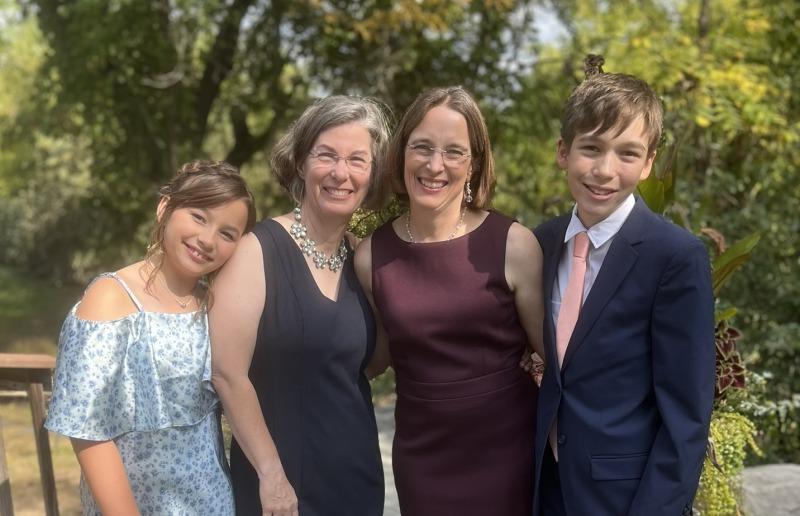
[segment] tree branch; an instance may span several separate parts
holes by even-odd
[[[232,70],[242,19],[253,2],[252,0],[234,0],[221,23],[217,36],[205,62],[204,72],[196,93],[196,123],[195,134],[196,146],[199,147],[206,130],[209,114],[223,82]]]
[[[278,130],[286,125],[293,114],[293,110],[289,106],[289,102],[295,95],[296,88],[300,85],[295,82],[291,91],[287,93],[282,92],[278,89],[269,88],[272,91],[276,91],[274,98],[276,107],[273,117],[268,126],[259,134],[253,135],[248,127],[244,110],[237,107],[232,108],[229,115],[233,128],[235,143],[233,147],[226,156],[225,161],[239,167],[250,160],[255,153],[260,150],[266,150],[267,146],[273,141]],[[276,109],[280,105],[286,106],[283,110]]]

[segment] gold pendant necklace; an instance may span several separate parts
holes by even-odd
[[[189,294],[188,298],[184,301],[173,292],[171,290],[168,286],[163,276],[163,275],[158,274],[159,279],[166,290],[172,296],[175,301],[182,309],[186,309],[191,302],[194,298],[194,293]]]

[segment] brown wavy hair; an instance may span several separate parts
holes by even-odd
[[[173,179],[159,189],[159,202],[164,201],[163,208],[152,229],[150,241],[145,258],[148,268],[145,286],[145,290],[149,292],[163,263],[164,252],[163,245],[165,230],[172,213],[178,208],[213,208],[237,200],[243,200],[247,207],[247,219],[245,227],[245,233],[249,232],[256,223],[256,210],[253,196],[246,183],[236,167],[223,161],[215,161],[195,160],[182,165]],[[217,271],[214,271],[200,282],[201,292],[199,296],[201,309],[207,309],[211,303],[209,288]]]

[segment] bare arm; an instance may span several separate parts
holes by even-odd
[[[379,313],[376,309],[372,293],[371,241],[371,237],[367,237],[360,244],[355,252],[354,265],[357,276],[368,299],[375,318],[376,328],[376,348],[366,370],[367,377],[371,379],[383,373],[391,364],[391,359],[388,347],[388,338]]]
[[[138,516],[139,512],[127,476],[126,471],[117,447],[113,441],[90,441],[72,438],[71,442],[86,481],[98,506],[103,514],[114,516]]]
[[[86,481],[95,501],[103,514],[115,516],[139,515],[139,513],[122,458],[113,440],[94,441],[72,438],[71,442]],[[76,314],[81,319],[97,321],[110,321],[133,313],[136,309],[129,297],[115,279],[104,278],[96,281],[87,291],[78,307]]]
[[[260,407],[256,392],[248,375],[255,347],[259,321],[266,302],[266,283],[261,247],[255,235],[249,234],[242,239],[232,257],[219,273],[213,284],[213,304],[209,313],[212,357],[212,382],[221,400],[227,420],[238,443],[259,476],[259,488],[263,514],[273,516],[297,516],[297,497],[286,476]]]
[[[522,325],[527,335],[530,348],[537,353],[540,357],[544,358],[543,338],[543,324],[544,310],[542,290],[542,275],[543,257],[541,247],[532,232],[520,224],[514,223],[509,229],[506,246],[505,272],[507,281],[514,295],[516,309]]]

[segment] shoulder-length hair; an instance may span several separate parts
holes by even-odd
[[[384,156],[389,137],[389,110],[383,103],[371,98],[352,96],[336,95],[321,99],[308,107],[292,125],[272,150],[270,161],[273,174],[295,203],[300,205],[305,194],[304,183],[300,169],[320,134],[331,128],[350,123],[361,123],[371,136],[371,170],[369,187],[364,203],[364,207],[373,207],[382,181]]]
[[[472,206],[482,209],[490,208],[495,180],[494,164],[488,132],[484,119],[477,104],[470,94],[461,86],[428,89],[417,97],[406,111],[391,141],[387,155],[387,176],[392,191],[404,202],[408,202],[408,196],[404,181],[405,157],[406,148],[410,135],[432,108],[443,105],[463,115],[468,128],[472,169],[469,181],[473,197]]]

